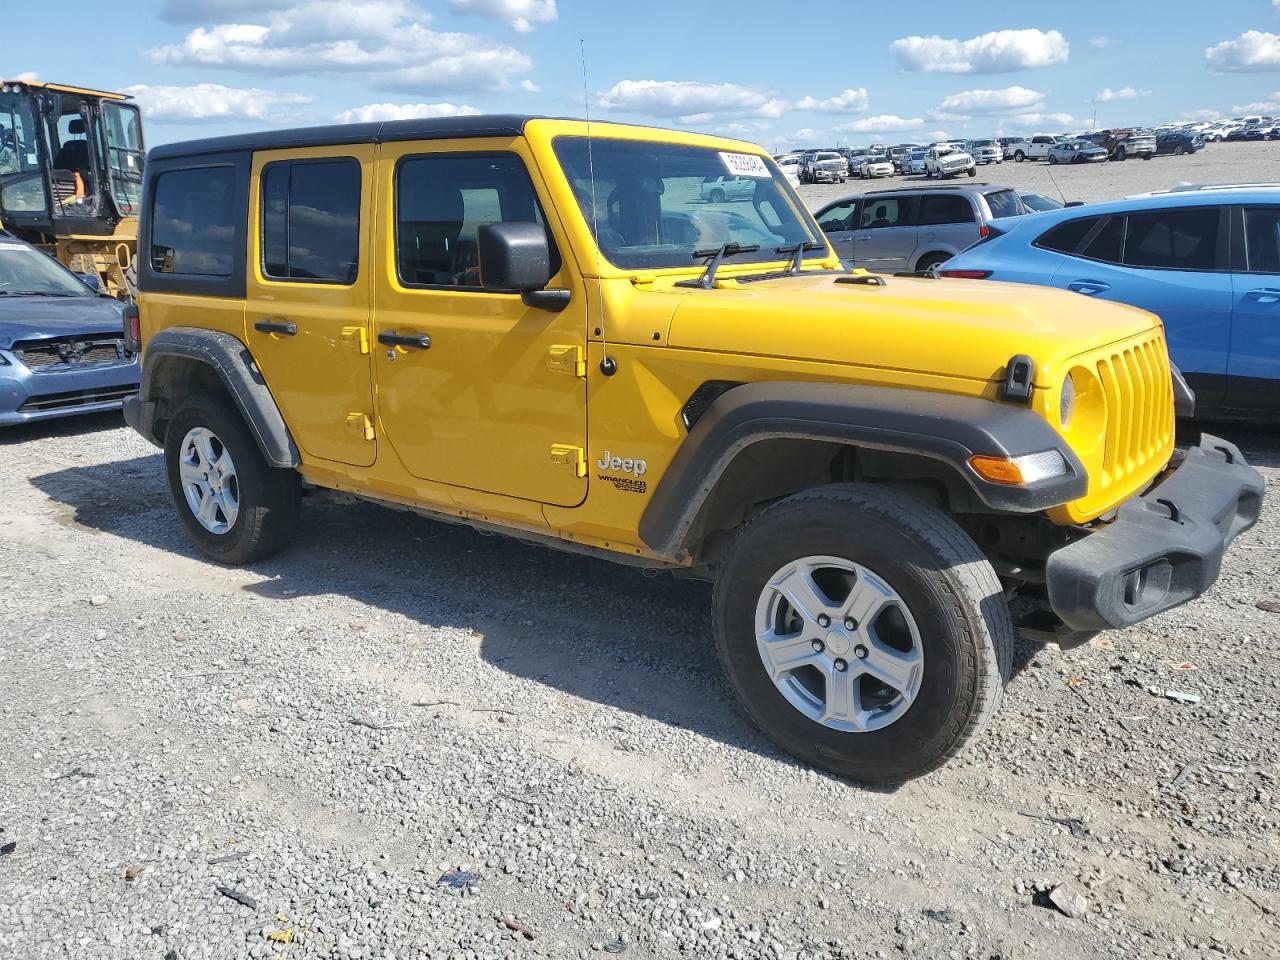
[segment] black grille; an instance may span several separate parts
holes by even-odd
[[[100,363],[113,363],[131,359],[131,354],[126,351],[121,337],[87,335],[22,341],[14,345],[13,352],[28,368],[40,372],[49,372],[74,368]]]
[[[93,389],[87,389],[48,394],[31,397],[19,407],[19,412],[34,412],[73,408],[114,401],[121,401],[126,397],[138,391],[136,385]]]

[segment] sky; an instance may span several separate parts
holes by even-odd
[[[9,75],[130,92],[143,108],[148,144],[254,130],[362,120],[499,112],[581,117],[588,103],[592,117],[728,134],[778,150],[800,146],[851,145],[1084,130],[1096,126],[1142,125],[1254,113],[1280,113],[1280,0],[1165,0],[1076,0],[1038,5],[1022,0],[825,5],[810,13],[805,3],[566,0],[132,0],[128,17],[108,16],[110,31],[59,28],[47,20],[85,24],[102,20],[98,0],[64,0],[53,8],[37,3],[5,3]]]

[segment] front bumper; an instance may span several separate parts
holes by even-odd
[[[1225,550],[1238,535],[1255,524],[1262,508],[1264,485],[1262,478],[1248,463],[1235,445],[1206,434],[1176,467],[1171,467],[1148,492],[1121,505],[1114,520],[1049,555],[1045,570],[1050,607],[1069,629],[1083,633],[1126,627],[1204,594],[1217,579]]]
[[[140,367],[136,360],[89,364],[39,372],[29,369],[10,353],[6,358],[9,363],[0,367],[0,427],[10,426],[65,417],[120,409],[124,397],[137,391],[140,377]]]

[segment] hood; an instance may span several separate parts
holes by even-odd
[[[978,392],[1000,377],[1010,357],[1029,354],[1037,363],[1037,385],[1045,386],[1058,380],[1067,360],[1092,349],[1149,331],[1160,320],[1147,312],[1110,302],[1081,301],[1080,295],[1056,289],[990,281],[885,277],[885,286],[837,283],[838,275],[816,274],[740,284],[727,283],[713,290],[681,291],[682,297],[671,319],[669,342],[671,347],[837,363],[866,369],[869,380],[883,379],[883,371],[889,370],[971,381],[969,392]]]
[[[24,297],[0,296],[0,349],[10,349],[15,341],[82,334],[123,333],[122,304],[114,299],[103,297]]]

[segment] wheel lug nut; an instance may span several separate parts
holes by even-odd
[[[844,624],[845,629],[851,631],[856,630],[858,626],[857,621],[850,617],[845,619]]]
[[[829,616],[825,614],[820,614],[817,618],[817,622],[820,627],[825,628],[830,626],[831,621]]]
[[[854,652],[859,659],[866,659],[868,655],[868,651],[866,647],[862,645],[856,645]]]
[[[847,662],[843,659],[835,659],[834,666],[835,670],[839,672],[845,672],[847,669]]]
[[[823,641],[819,640],[814,640],[812,643],[812,648],[815,652],[820,653],[825,650],[825,645]]]

